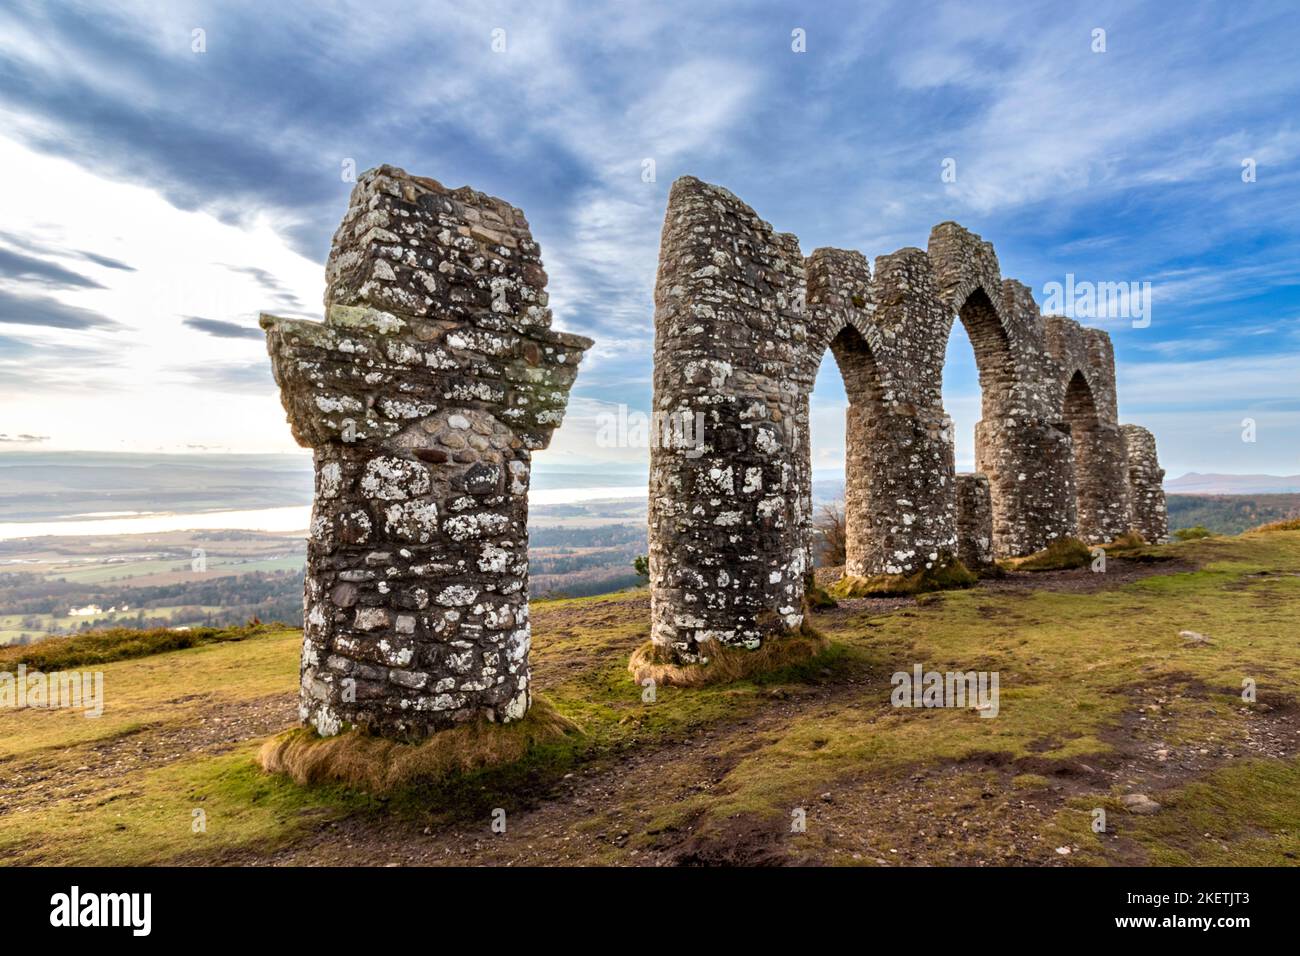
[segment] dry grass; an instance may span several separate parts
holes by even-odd
[[[421,784],[437,783],[473,770],[519,761],[536,747],[561,740],[571,734],[580,733],[579,728],[544,699],[536,697],[525,719],[507,724],[479,721],[440,731],[419,742],[398,742],[354,730],[324,739],[305,729],[291,730],[268,740],[257,758],[265,772],[288,774],[298,785],[339,784],[379,794],[387,794]]]
[[[91,630],[71,636],[48,638],[32,645],[11,645],[0,649],[0,667],[16,667],[20,664],[46,672],[96,665],[165,653],[215,643],[239,641],[285,631],[288,626],[283,624],[251,624],[221,628],[199,626],[184,630],[166,628],[141,629],[118,627]]]
[[[1107,551],[1133,549],[1145,547],[1148,543],[1138,531],[1134,529],[1130,530],[1119,536],[1105,546]]]
[[[1079,539],[1070,537],[1057,538],[1044,550],[1020,559],[1011,559],[1007,562],[1014,571],[1046,571],[1070,569],[1088,566],[1093,558],[1090,547]]]
[[[827,588],[827,593],[833,598],[839,599],[868,597],[905,596],[937,591],[972,587],[978,580],[978,576],[973,573],[960,561],[954,560],[934,568],[924,569],[911,575],[881,575],[866,577],[845,576]]]
[[[650,641],[633,652],[628,664],[628,671],[639,685],[650,678],[659,686],[695,687],[734,682],[806,662],[827,650],[831,646],[828,638],[805,625],[800,631],[771,637],[755,650],[719,645],[706,663],[682,665],[673,662]]]
[[[1256,532],[1269,533],[1285,531],[1300,531],[1300,517],[1292,517],[1261,525],[1252,530]]]

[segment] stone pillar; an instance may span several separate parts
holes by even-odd
[[[989,482],[985,475],[977,473],[956,474],[958,559],[971,571],[977,573],[994,565],[993,536],[993,518]]]
[[[1159,465],[1155,439],[1151,431],[1139,426],[1125,424],[1121,428],[1127,451],[1129,488],[1132,511],[1132,526],[1148,543],[1159,543],[1168,537],[1166,497],[1162,484],[1165,472]]]
[[[1071,431],[1075,457],[1075,479],[1077,491],[1078,537],[1088,543],[1111,541],[1131,528],[1127,456],[1124,439],[1118,427],[1091,425],[1081,427],[1072,426]]]
[[[544,448],[559,423],[588,339],[551,330],[540,253],[521,210],[466,187],[454,190],[385,165],[361,175],[328,259],[325,324],[263,316],[273,370],[295,439],[315,451],[316,481],[305,586],[300,718],[325,736],[353,725],[388,735],[420,735],[473,718],[507,721],[522,717],[530,705],[527,533],[527,498],[532,452]]]
[[[669,440],[658,440],[651,449],[649,504],[650,581],[652,592],[652,640],[683,664],[706,658],[717,643],[751,648],[802,623],[808,520],[804,473],[806,398],[812,382],[803,383],[798,344],[803,335],[803,260],[795,237],[777,233],[729,191],[686,176],[672,186],[662,236],[655,300],[654,412]]]
[[[1040,419],[1027,418],[983,419],[976,425],[976,467],[989,478],[993,503],[995,554],[999,557],[1023,556],[1042,550],[1058,537],[1074,536],[1077,525],[1070,438],[1067,433]]]

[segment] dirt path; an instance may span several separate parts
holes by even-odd
[[[203,694],[195,697],[195,711],[185,721],[171,720],[145,724],[125,734],[58,751],[0,759],[0,822],[7,812],[31,812],[58,800],[84,798],[103,788],[103,780],[125,781],[141,771],[200,754],[222,754],[249,740],[264,737],[292,725],[296,720],[296,698],[287,692],[252,700],[226,700]]]

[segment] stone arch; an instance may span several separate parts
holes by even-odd
[[[982,284],[975,286],[957,309],[956,316],[961,322],[971,343],[975,357],[981,393],[982,416],[987,419],[994,418],[1008,406],[1015,379],[1015,366],[1004,321],[999,309]]]
[[[690,416],[699,421],[698,442],[661,442],[652,448],[649,509],[652,640],[681,663],[706,659],[714,642],[755,648],[768,636],[800,625],[811,563],[811,461],[808,400],[825,351],[834,353],[848,392],[846,491],[849,535],[848,573],[911,575],[960,556],[984,567],[996,557],[1027,555],[1079,530],[1073,444],[1063,405],[1070,374],[1082,368],[1100,425],[1088,455],[1107,462],[1109,497],[1095,495],[1095,534],[1106,534],[1128,515],[1127,484],[1111,481],[1124,450],[1115,421],[1113,355],[1106,334],[1045,322],[1028,287],[1002,278],[992,245],[952,222],[934,227],[926,250],[907,247],[869,262],[858,252],[822,248],[803,260],[796,237],[778,232],[729,191],[686,176],[672,185],[664,224],[655,294],[654,410],[658,416]],[[977,475],[956,476],[950,427],[942,405],[942,367],[953,321],[963,321],[975,347],[984,402],[976,436]],[[1155,461],[1142,469],[1149,485]]]
[[[1132,525],[1126,442],[1118,424],[1113,349],[1109,336],[1102,330],[1083,327],[1077,321],[1057,316],[1043,318],[1046,348],[1057,368],[1050,383],[1056,405],[1058,428],[1070,437],[1071,457],[1071,485],[1075,498],[1076,536],[1090,543],[1108,541],[1126,532]]]
[[[1069,429],[1072,444],[1075,488],[1079,526],[1079,536],[1085,540],[1094,540],[1099,518],[1104,511],[1108,491],[1104,464],[1099,455],[1101,425],[1092,388],[1082,371],[1075,371],[1068,381],[1064,392],[1062,418]]]
[[[1055,367],[1046,353],[1038,308],[1029,289],[1014,280],[1002,280],[994,246],[957,224],[948,221],[933,228],[927,248],[950,320],[962,320],[975,350],[982,395],[982,417],[976,428],[976,471],[987,476],[993,529],[993,552],[999,557],[1028,555],[1045,547],[1055,538],[1074,533],[1076,517],[1069,438],[1059,426],[1059,412],[1048,384],[1056,379]]]
[[[889,502],[878,500],[883,490],[873,478],[873,471],[881,469],[880,454],[888,438],[880,372],[872,347],[854,325],[846,324],[833,338],[829,346],[844,382],[847,400],[845,438],[845,491],[846,575],[866,575],[879,562],[875,554],[877,549],[889,550],[892,543],[888,520],[893,510]]]
[[[850,405],[846,413],[846,528],[848,539],[846,570],[847,575],[909,574],[935,567],[956,555],[952,457],[937,385],[943,355],[934,348],[945,317],[926,253],[911,247],[876,259],[874,274],[861,253],[820,248],[808,259],[809,361],[817,363],[830,347],[844,376]]]

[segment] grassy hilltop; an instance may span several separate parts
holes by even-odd
[[[964,590],[907,598],[849,599],[812,617],[832,646],[815,661],[751,682],[696,688],[661,687],[651,704],[627,675],[627,657],[648,638],[647,591],[535,603],[533,665],[538,691],[581,731],[531,750],[518,762],[379,797],[332,786],[303,787],[258,769],[253,758],[267,737],[295,723],[299,632],[264,628],[204,635],[188,648],[111,648],[96,659],[158,651],[90,666],[83,637],[66,664],[103,670],[107,706],[98,720],[67,711],[0,710],[0,855],[13,864],[289,863],[628,864],[714,863],[927,864],[1296,864],[1300,851],[1300,531],[1276,531],[1147,548],[1109,559],[1107,571],[1020,572]],[[990,720],[969,709],[893,709],[890,676],[920,663],[928,670],[1000,672],[1000,713]],[[0,671],[40,648],[32,666],[61,667],[57,642],[0,652]],[[1137,793],[1160,804],[1159,812],[1137,813],[1122,798]],[[491,832],[493,808],[506,810],[507,833]],[[1092,832],[1093,808],[1106,809],[1106,833]],[[1256,681],[1257,702],[1242,702],[1242,679]],[[806,813],[807,832],[790,832],[795,809]]]

